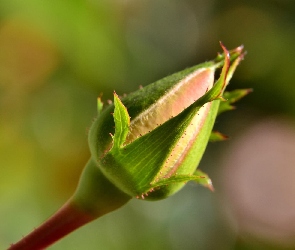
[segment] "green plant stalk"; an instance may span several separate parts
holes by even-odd
[[[83,172],[77,189],[73,196],[51,217],[28,235],[15,244],[11,244],[8,250],[35,250],[44,249],[73,231],[98,218],[121,207],[129,201],[132,198],[115,187],[111,182],[107,180],[97,167],[95,163],[90,158]]]

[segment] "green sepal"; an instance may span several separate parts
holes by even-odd
[[[223,141],[228,139],[228,136],[225,135],[217,131],[212,131],[209,139],[210,142],[214,142]]]
[[[165,179],[163,179],[153,184],[151,184],[151,187],[152,189],[161,187],[161,186],[178,183],[185,183],[189,181],[194,181],[199,184],[211,190],[212,191],[214,190],[211,178],[209,178],[208,174],[207,174],[202,171],[197,169],[194,173],[193,175],[175,175]]]
[[[225,58],[224,59],[224,63],[221,74],[219,78],[211,89],[196,102],[201,104],[201,106],[208,102],[218,99],[223,99],[222,95],[227,84],[227,73],[231,70],[232,66],[230,68],[230,55],[229,53],[222,44],[221,44],[224,51]]]
[[[160,187],[166,185],[177,183],[181,183],[180,182],[184,183],[190,181],[196,181],[196,182],[200,179],[204,178],[203,176],[195,175],[175,175],[168,178],[163,179],[153,184],[151,184],[151,188],[155,188]]]
[[[126,108],[121,101],[116,93],[114,93],[114,102],[115,108],[113,116],[114,117],[115,127],[115,133],[113,137],[113,146],[111,150],[115,151],[121,148],[126,139],[126,137],[129,131],[130,119],[128,112]]]
[[[209,177],[208,174],[207,174],[202,171],[198,169],[194,172],[194,175],[198,176],[202,176],[202,178],[196,179],[195,178],[195,182],[207,188],[212,191],[214,191],[214,187],[213,186],[212,181]]]
[[[99,116],[103,108],[103,102],[102,102],[100,97],[98,97],[97,100],[97,112]]]
[[[236,106],[230,105],[238,101],[248,94],[252,92],[252,89],[238,89],[230,92],[225,92],[223,96],[226,101],[220,103],[220,108],[219,106],[218,114],[220,114],[226,111],[234,110]]]

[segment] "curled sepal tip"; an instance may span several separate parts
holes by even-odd
[[[100,96],[99,98],[98,96],[97,101],[97,110],[98,116],[100,114],[103,108],[103,103]]]
[[[207,188],[212,191],[214,191],[214,187],[213,186],[212,181],[209,177],[208,174],[207,174],[202,171],[198,169],[198,170],[195,171],[194,175],[200,176],[203,178],[196,179],[195,182]]]
[[[217,131],[212,131],[210,137],[210,142],[214,142],[223,141],[228,139],[228,136],[221,133]]]

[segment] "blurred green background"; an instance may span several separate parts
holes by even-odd
[[[87,130],[96,114],[96,98],[103,92],[103,100],[111,99],[113,90],[120,94],[128,93],[174,72],[204,61],[213,59],[221,49],[218,42],[222,41],[229,49],[244,44],[248,54],[238,69],[229,88],[254,88],[254,92],[237,104],[238,110],[218,117],[216,128],[231,137],[229,141],[209,145],[200,167],[211,176],[216,189],[215,193],[191,183],[173,197],[159,202],[149,202],[133,200],[124,207],[80,229],[48,249],[54,250],[65,249],[101,249],[105,250],[124,249],[202,249],[295,249],[295,83],[295,0],[223,0],[38,0],[1,0],[0,5],[0,249],[4,249],[32,230],[59,208],[74,191],[80,174],[89,156],[87,141]]]

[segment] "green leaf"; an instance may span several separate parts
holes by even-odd
[[[122,103],[117,94],[115,92],[114,94],[114,103],[115,107],[113,117],[114,115],[115,129],[115,133],[113,137],[113,146],[112,150],[118,150],[122,146],[126,139],[126,137],[129,131],[130,118],[126,108]]]

